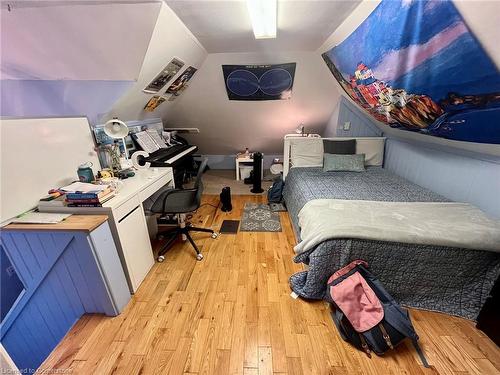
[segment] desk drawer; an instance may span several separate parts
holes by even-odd
[[[136,194],[127,201],[118,207],[113,209],[113,213],[114,219],[117,224],[126,216],[137,207],[141,204],[141,202]]]
[[[173,176],[172,172],[169,172],[169,173],[163,176],[141,191],[139,193],[139,198],[141,202],[142,202],[148,198],[159,190],[166,185],[171,185],[173,188]]]

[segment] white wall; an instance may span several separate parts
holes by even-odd
[[[268,154],[283,154],[283,136],[295,130],[300,123],[304,123],[308,132],[321,132],[330,116],[339,95],[335,88],[335,84],[328,69],[319,55],[314,52],[270,52],[268,53],[232,53],[210,54],[190,86],[176,101],[171,111],[167,112],[166,121],[168,125],[183,127],[199,127],[201,134],[189,136],[191,142],[198,145],[202,153],[213,155],[233,155],[247,147]],[[236,101],[228,99],[223,78],[222,64],[275,64],[297,62],[293,87],[292,98],[288,100],[256,101]]]
[[[140,72],[136,82],[115,104],[103,120],[104,121],[115,116],[125,121],[138,120],[148,118],[165,118],[166,114],[177,104],[178,99],[173,102],[164,102],[153,112],[145,112],[143,108],[152,96],[157,95],[141,92],[174,57],[181,59],[185,64],[178,73],[179,76],[189,65],[199,69],[207,55],[206,51],[203,47],[169,7],[163,2]],[[197,82],[200,72],[196,72],[189,84]],[[163,94],[170,83],[168,83],[158,94]],[[192,89],[187,88],[183,95]]]

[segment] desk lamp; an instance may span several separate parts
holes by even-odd
[[[126,124],[122,121],[117,119],[118,118],[113,118],[105,123],[104,128],[104,133],[111,138],[116,139],[121,139],[123,143],[125,158],[128,164],[129,157],[125,139],[129,132],[129,129]]]

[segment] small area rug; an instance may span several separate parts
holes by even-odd
[[[246,203],[245,204],[240,227],[240,231],[261,232],[282,232],[279,213],[271,211],[269,204]]]

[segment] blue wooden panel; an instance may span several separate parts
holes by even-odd
[[[440,145],[439,150],[424,143],[411,143],[391,138],[386,141],[384,167],[392,172],[420,185],[430,189],[452,200],[471,203],[494,217],[500,218],[500,201],[499,197],[500,175],[500,157],[496,161],[490,157],[487,161],[479,155],[461,155]]]
[[[333,121],[328,126],[336,126],[336,131],[332,131],[332,129],[328,129],[328,134],[335,134],[340,137],[375,137],[382,136],[382,132],[368,116],[342,96],[342,97],[339,103],[338,117],[337,122]],[[345,122],[350,122],[350,129],[346,131],[342,129]]]
[[[113,302],[109,294],[87,234],[82,232],[38,232],[2,231],[0,235],[2,244],[25,287],[25,291],[2,323],[0,329],[2,343],[20,370],[31,371],[38,367],[74,324],[85,312],[115,314]]]

